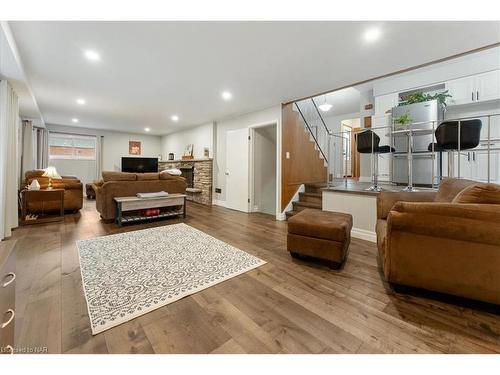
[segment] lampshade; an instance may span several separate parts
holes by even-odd
[[[46,168],[44,174],[41,176],[45,177],[48,177],[54,179],[61,179],[61,177],[54,166],[50,166]]]

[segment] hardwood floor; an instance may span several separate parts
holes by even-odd
[[[215,206],[211,208],[189,203],[186,223],[267,261],[266,265],[207,289],[92,337],[82,286],[75,240],[179,222],[178,219],[120,228],[113,224],[101,223],[93,201],[87,201],[80,213],[66,216],[65,222],[18,228],[12,238],[17,249],[16,332],[16,347],[47,347],[49,353],[496,353],[500,352],[500,315],[489,309],[452,304],[424,295],[395,293],[384,283],[377,266],[375,244],[353,238],[347,262],[342,270],[335,271],[323,266],[292,259],[286,251],[286,222],[275,221],[271,216],[260,214],[245,214]]]

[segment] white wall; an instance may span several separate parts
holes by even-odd
[[[276,123],[278,127],[278,132],[279,138],[277,141],[278,145],[281,145],[281,106],[277,105],[263,110],[254,112],[220,121],[216,122],[216,139],[215,150],[216,156],[214,166],[214,188],[218,188],[222,189],[221,193],[214,193],[214,202],[220,204],[225,204],[226,182],[225,176],[226,168],[226,135],[227,131],[232,130],[251,127],[251,126]],[[278,158],[277,177],[277,186],[281,186],[281,167],[280,158]],[[279,201],[279,188],[278,193],[277,201]],[[281,151],[277,153],[280,155]]]
[[[276,175],[277,159],[276,157],[277,125],[255,128],[253,134],[253,181],[253,211],[261,212],[274,215],[276,212],[276,190],[277,186],[276,181]]]
[[[103,154],[103,162],[102,171],[119,171],[121,168],[121,157],[130,156],[128,152],[129,141],[140,141],[142,144],[142,157],[158,157],[161,153],[161,137],[157,136],[140,134],[116,132],[87,128],[47,124],[48,131],[51,131],[75,134],[103,136],[102,144]]]
[[[341,131],[341,122],[344,120],[352,119],[361,117],[359,112],[352,112],[354,113],[349,113],[328,117],[324,117],[325,122],[327,126],[332,132],[336,133]]]
[[[168,153],[174,153],[174,159],[179,160],[184,153],[185,146],[192,143],[194,146],[193,154],[195,158],[204,158],[204,148],[209,147],[209,156],[213,158],[214,152],[213,146],[214,138],[214,122],[210,122],[202,125],[166,135],[161,137],[161,148],[162,160],[168,160]]]
[[[363,193],[345,193],[337,191],[324,191],[322,197],[322,204],[323,210],[328,211],[347,213],[352,215],[353,219],[353,227],[351,233],[352,237],[374,242],[376,242],[376,235],[375,231],[377,216],[376,201],[377,199],[375,195],[367,195]]]

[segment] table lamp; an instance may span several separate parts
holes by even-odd
[[[57,172],[56,168],[54,166],[50,166],[46,168],[44,174],[43,173],[42,177],[48,177],[49,181],[47,189],[52,189],[52,186],[51,181],[53,178],[56,179],[61,179],[61,177]]]

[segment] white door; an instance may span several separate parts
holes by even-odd
[[[244,128],[227,132],[226,139],[226,169],[225,173],[226,181],[226,207],[245,212],[249,212],[249,183],[248,175],[249,171],[248,167],[249,163],[249,132],[248,128]]]
[[[445,87],[449,92],[452,97],[447,100],[449,105],[454,105],[467,104],[475,101],[474,84],[474,77],[468,77],[462,78],[446,82]]]
[[[500,98],[500,70],[497,70],[485,73],[475,76],[476,101],[484,101],[495,100]]]

